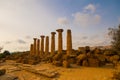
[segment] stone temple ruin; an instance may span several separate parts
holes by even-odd
[[[42,39],[34,38],[33,37],[34,42],[30,45],[30,56],[37,56],[40,60],[41,61],[46,61],[51,63],[57,66],[71,67],[69,66],[72,64],[76,64],[82,66],[87,66],[96,67],[100,66],[105,65],[106,62],[113,62],[115,65],[117,61],[118,63],[119,56],[108,56],[105,54],[103,54],[107,52],[106,51],[95,48],[94,50],[91,50],[89,46],[83,47],[79,47],[79,49],[78,50],[74,50],[72,47],[72,34],[70,29],[67,30],[66,43],[66,50],[63,50],[63,39],[62,32],[65,30],[61,29],[57,29],[56,31],[56,32],[52,32],[51,33],[51,43],[50,45],[49,43],[49,36],[48,36],[41,35],[40,38]],[[55,40],[56,33],[57,31],[58,35],[58,49],[56,52],[56,48],[55,44],[56,46]],[[49,44],[50,46],[50,47],[49,49]],[[50,51],[48,50],[51,49]]]
[[[39,36],[41,37],[41,39],[35,38],[32,39],[34,40],[33,44],[30,45],[30,55],[38,56],[43,57],[45,55],[55,55],[55,36],[56,32],[51,32],[51,50],[49,53],[49,36],[45,36],[43,35]],[[57,54],[62,54],[63,48],[63,41],[62,32],[65,30],[61,29],[57,29],[56,31],[58,32],[58,50]],[[67,43],[66,41],[67,45],[67,54],[68,56],[71,55],[72,51],[72,38],[71,31],[69,28],[67,31]],[[45,44],[44,41],[44,37],[45,39]]]
[[[30,45],[30,55],[35,55],[40,56],[46,54],[46,55],[49,54],[49,36],[47,36],[41,35],[41,37],[40,35],[41,39],[33,38],[34,41],[33,44]],[[70,55],[72,52],[72,38],[71,31],[69,28],[67,31],[67,55]],[[59,29],[55,30],[58,32],[58,54],[61,54],[63,49],[63,42],[62,35],[63,29]],[[54,54],[55,52],[55,36],[56,32],[51,32],[51,50],[50,54]],[[44,37],[45,39],[45,46],[44,43]]]
[[[59,29],[55,30],[58,32],[58,49],[56,54],[55,47],[55,36],[56,32],[51,32],[51,50],[49,53],[49,36],[45,36],[43,35],[39,36],[41,37],[41,39],[33,38],[34,41],[32,45],[31,43],[30,50],[30,55],[37,56],[39,56],[41,58],[47,58],[49,54],[50,55],[52,56],[52,60],[49,61],[58,66],[64,65],[62,66],[69,67],[70,65],[70,63],[74,63],[75,62],[80,65],[86,66],[90,65],[88,66],[99,66],[99,61],[95,58],[89,57],[88,54],[89,54],[88,51],[89,53],[89,47],[87,48],[88,50],[87,52],[82,52],[84,54],[74,55],[73,56],[72,41],[72,37],[71,30],[69,29],[67,30],[66,43],[67,43],[66,45],[66,49],[67,49],[65,53],[63,50],[63,39],[62,35],[63,29]],[[45,41],[45,45],[44,46],[44,41]],[[48,62],[50,58],[51,59],[50,57],[48,60]],[[87,53],[88,53],[87,55],[86,53]],[[45,37],[45,40],[44,39]]]

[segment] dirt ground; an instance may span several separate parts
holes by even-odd
[[[3,62],[5,63],[0,63],[0,69],[4,69],[3,68],[7,70],[7,73],[5,74],[15,75],[13,76],[18,76],[19,78],[19,80],[110,80],[110,77],[112,77],[112,73],[115,69],[114,68],[106,67],[98,67],[100,68],[92,67],[83,67],[75,65],[71,65],[72,67],[73,68],[69,68],[57,67],[49,63],[41,63],[36,65],[20,64],[19,62],[19,64],[9,60],[10,61]],[[47,77],[46,76],[37,74],[33,72],[29,72],[30,68],[31,70],[33,69],[37,70],[36,71],[44,73],[45,71],[45,74],[57,74],[57,75],[51,78]],[[22,69],[18,66],[27,67],[28,71],[22,68]]]

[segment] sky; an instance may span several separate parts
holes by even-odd
[[[120,0],[0,0],[0,46],[3,47],[3,50],[8,50],[12,52],[19,51],[25,51],[29,50],[30,44],[33,43],[33,38],[40,38],[40,35],[50,36],[48,37],[51,38],[51,32],[56,31],[56,29],[64,29],[63,36],[63,48],[66,49],[66,35],[67,29],[71,29],[72,33],[72,37],[73,49],[76,49],[81,46],[101,46],[110,45],[111,40],[107,34],[108,32],[108,28],[113,27],[117,27],[120,23]],[[56,50],[57,48],[57,40],[58,34],[56,34]]]

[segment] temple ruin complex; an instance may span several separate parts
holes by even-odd
[[[58,39],[58,54],[61,54],[63,50],[63,39],[62,32],[65,30],[61,29],[59,29],[55,30],[57,31],[55,32],[51,32],[51,44],[49,49],[49,36],[45,36],[43,35],[39,36],[42,37],[40,39],[34,38],[32,39],[34,40],[33,44],[30,45],[30,53],[31,55],[35,55],[40,56],[46,54],[47,56],[48,53],[53,54],[55,53],[56,45],[55,47],[56,43],[55,44],[56,40],[55,42],[55,36],[56,32],[58,33],[58,37],[57,35]],[[72,53],[72,38],[71,31],[69,28],[67,31],[66,41],[67,39],[66,46],[66,50],[67,48],[66,53],[67,55],[71,55]],[[45,39],[45,44],[44,41],[44,37]],[[49,50],[50,49],[52,50]]]

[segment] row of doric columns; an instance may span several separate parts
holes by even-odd
[[[33,55],[43,55],[44,53],[47,54],[49,53],[49,38],[47,35],[46,37],[43,35],[39,36],[41,37],[41,39],[33,38],[34,41],[32,45],[31,43],[30,50],[30,54]],[[69,28],[67,31],[67,43],[66,41],[67,45],[67,55],[70,55],[72,52],[72,38],[71,31]],[[58,32],[58,53],[62,53],[63,47],[63,40],[62,35],[63,29],[59,29],[55,30]],[[51,32],[51,54],[54,54],[55,50],[55,36],[56,32]],[[45,52],[44,49],[44,37],[45,39]]]

